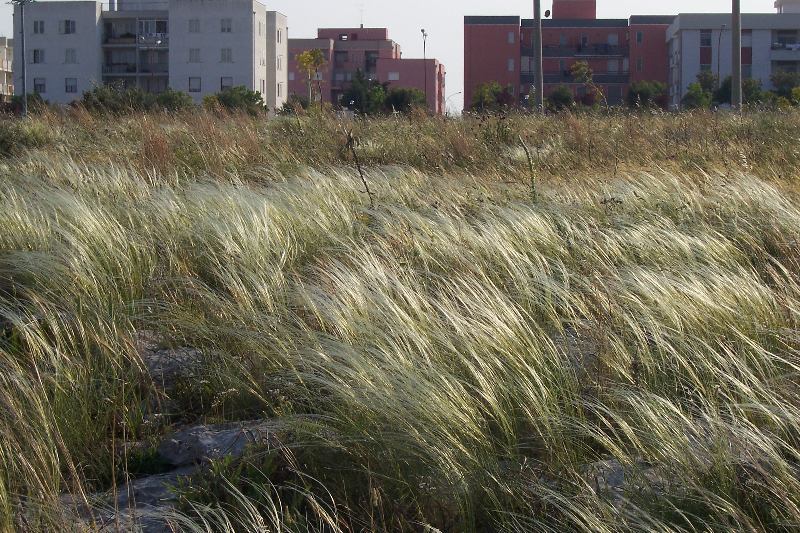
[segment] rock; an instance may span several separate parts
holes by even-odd
[[[203,359],[203,353],[199,350],[190,347],[172,348],[160,348],[155,335],[150,332],[143,331],[136,335],[135,344],[139,353],[153,380],[160,389],[168,393],[172,391],[180,380],[192,376],[198,368]]]
[[[275,437],[277,426],[275,422],[255,421],[241,423],[210,426],[197,426],[181,430],[173,434],[162,442],[158,449],[159,456],[175,467],[204,464],[225,457],[239,458],[244,454],[247,447],[253,444],[277,444]]]

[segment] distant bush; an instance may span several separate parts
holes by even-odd
[[[697,109],[707,109],[711,106],[713,94],[703,89],[702,85],[698,82],[694,82],[688,86],[688,91],[682,100],[682,105],[684,109],[692,110]]]
[[[548,97],[548,103],[553,110],[559,111],[573,106],[575,102],[572,91],[567,87],[562,85],[556,88]]]
[[[414,88],[391,88],[385,98],[384,105],[387,111],[392,111],[404,113],[409,113],[415,108],[426,108],[426,102],[425,94],[421,90]]]
[[[267,111],[262,95],[258,91],[253,91],[244,86],[237,86],[225,90],[216,94],[205,97],[203,101],[203,105],[207,110],[214,111],[224,110],[230,112],[244,112],[252,116],[257,116],[263,114]]]
[[[47,102],[38,94],[28,94],[28,108],[29,112],[35,113],[43,111],[49,107]],[[23,110],[23,99],[22,95],[14,95],[11,100],[11,111],[16,114],[21,114]]]
[[[192,98],[186,93],[169,89],[159,94],[153,94],[136,87],[124,87],[120,85],[99,85],[84,94],[78,103],[86,109],[92,112],[118,114],[158,110],[174,112],[191,108],[194,104]]]
[[[665,107],[667,87],[663,83],[656,81],[639,81],[631,84],[627,97],[627,102],[630,107]]]
[[[309,108],[310,102],[307,96],[292,94],[278,111],[277,109],[277,114],[284,115],[291,115]]]

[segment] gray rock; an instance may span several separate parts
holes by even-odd
[[[211,426],[199,426],[187,428],[173,434],[162,442],[158,449],[159,455],[170,464],[176,467],[204,464],[225,457],[240,457],[244,454],[247,447],[254,444],[276,444],[275,435],[277,427],[275,422],[256,421],[240,423]]]
[[[153,380],[159,389],[168,393],[174,389],[179,380],[192,376],[203,361],[203,353],[196,349],[188,347],[174,348],[161,348],[154,334],[145,331],[137,334],[135,342],[138,351]]]

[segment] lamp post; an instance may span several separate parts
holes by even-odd
[[[447,105],[450,99],[454,98],[454,97],[462,94],[461,90],[448,96],[445,100],[445,111],[447,114]]]
[[[721,42],[724,31],[727,29],[727,25],[723,24],[720,29],[718,40],[717,57],[717,83],[721,83]]]
[[[534,0],[534,44],[533,48],[534,54],[534,68],[535,80],[536,104],[538,112],[543,112],[544,108],[544,91],[543,68],[542,24],[541,9],[541,0]]]
[[[26,37],[25,28],[25,20],[24,15],[25,5],[31,3],[36,0],[11,0],[12,5],[19,6],[20,12],[20,29],[22,76],[22,114],[25,118],[28,114],[28,102],[27,79]]]
[[[734,109],[740,110],[742,106],[742,64],[741,41],[741,11],[740,0],[732,0],[732,59],[733,63],[732,76],[731,102]]]
[[[424,81],[424,88],[426,103],[426,107],[429,111],[430,109],[428,98],[428,80],[427,59],[426,50],[427,40],[428,34],[424,28],[420,30],[421,32],[423,40],[423,59]]]

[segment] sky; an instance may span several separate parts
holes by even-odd
[[[424,28],[428,33],[428,57],[435,57],[446,65],[448,106],[456,111],[462,108],[463,74],[463,17],[467,15],[518,15],[524,18],[532,18],[533,0],[262,0],[270,10],[276,10],[288,15],[290,37],[315,37],[317,27],[356,27],[363,22],[367,27],[387,27],[391,38],[400,43],[405,58],[422,57],[423,47],[420,29]],[[631,15],[688,13],[693,12],[730,12],[731,0],[598,0],[598,18],[627,18]],[[773,0],[742,0],[742,11],[747,12],[774,12]],[[11,7],[2,2],[0,6],[0,35],[10,35],[12,31]],[[551,9],[551,0],[542,0],[542,10]]]

